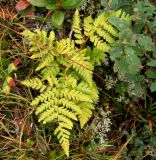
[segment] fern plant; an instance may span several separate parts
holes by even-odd
[[[79,120],[82,129],[91,116],[92,112],[94,108],[93,101],[98,99],[98,91],[96,86],[92,78],[93,71],[94,67],[90,61],[90,58],[86,54],[86,49],[79,50],[79,49],[75,47],[75,41],[68,39],[64,39],[59,41],[55,41],[55,36],[53,31],[51,31],[49,37],[48,37],[46,32],[38,30],[36,30],[37,35],[27,30],[23,33],[26,35],[32,40],[30,43],[30,52],[32,52],[31,58],[39,61],[36,71],[40,72],[37,77],[29,79],[22,81],[22,84],[26,86],[34,89],[39,90],[40,94],[32,101],[31,105],[37,105],[36,115],[39,115],[39,122],[43,121],[43,125],[49,122],[54,121],[58,123],[58,127],[54,131],[67,156],[69,156],[69,141],[70,131],[73,126],[73,120]],[[36,39],[41,43],[45,46],[41,46],[36,44]],[[55,49],[50,51],[46,46],[50,46],[50,47]]]
[[[37,76],[23,81],[21,83],[26,86],[38,90],[40,93],[31,103],[32,106],[37,106],[36,113],[39,117],[39,122],[42,122],[44,124],[51,122],[57,123],[58,127],[55,129],[54,133],[57,137],[67,156],[69,156],[69,145],[70,131],[73,127],[73,121],[79,121],[82,129],[91,116],[94,109],[94,101],[98,101],[98,90],[93,79],[93,71],[97,61],[98,63],[103,57],[102,52],[108,52],[110,48],[110,45],[117,36],[117,30],[113,26],[108,23],[108,18],[115,16],[126,18],[125,19],[130,17],[125,15],[120,11],[109,13],[104,13],[100,15],[97,19],[93,20],[90,16],[84,19],[84,35],[82,32],[79,13],[77,9],[74,16],[73,25],[74,35],[75,39],[73,40],[68,38],[57,41],[55,38],[55,34],[52,30],[49,35],[44,31],[36,30],[36,34],[26,29],[23,33],[30,41],[30,47],[31,59],[37,60],[38,64],[36,68]],[[91,42],[93,42],[96,48],[93,50],[83,47],[86,42],[84,37],[89,36]],[[94,56],[96,59],[95,61]]]

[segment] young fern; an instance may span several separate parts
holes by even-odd
[[[75,42],[69,39],[65,39],[58,41],[54,40],[54,35],[53,31],[50,32],[49,37],[44,35],[48,35],[44,31],[36,30],[36,34],[26,30],[23,34],[27,35],[31,40],[30,45],[31,59],[36,59],[39,63],[36,68],[38,75],[37,77],[25,80],[21,82],[24,85],[40,91],[40,95],[35,98],[30,105],[38,106],[35,113],[39,116],[39,122],[45,124],[53,121],[57,122],[58,126],[54,132],[63,148],[67,156],[69,156],[69,143],[70,131],[73,127],[73,121],[79,120],[82,128],[84,126],[91,116],[93,108],[93,102],[98,99],[98,91],[96,86],[93,81],[92,76],[94,67],[90,61],[90,57],[86,56],[86,49],[79,49],[75,47]],[[38,43],[44,43],[45,47],[43,46],[38,47]],[[85,119],[81,118],[86,114],[82,111],[86,111],[87,115]],[[92,106],[91,108],[87,107],[87,110],[85,110],[85,106]],[[35,43],[33,42],[38,38],[39,41]],[[50,48],[45,46],[49,46],[50,43]]]
[[[94,109],[93,103],[98,100],[98,90],[93,79],[93,71],[97,61],[99,63],[101,58],[101,51],[108,52],[111,47],[111,43],[116,39],[114,38],[118,36],[118,32],[113,25],[108,22],[109,18],[115,16],[120,17],[123,19],[128,19],[130,17],[120,11],[109,13],[103,13],[94,20],[90,16],[84,19],[84,30],[80,26],[80,19],[78,10],[76,10],[74,17],[73,24],[73,28],[75,39],[76,40],[72,40],[68,38],[57,41],[55,38],[55,34],[52,30],[49,35],[44,31],[36,30],[36,33],[32,33],[31,31],[26,30],[22,33],[29,38],[30,42],[29,41],[30,47],[31,59],[37,60],[38,63],[36,67],[37,76],[33,78],[27,79],[21,82],[24,85],[40,91],[40,95],[39,95],[32,101],[31,106],[38,106],[35,113],[39,118],[39,122],[45,124],[53,121],[57,122],[57,127],[54,132],[57,137],[67,156],[69,156],[69,147],[70,131],[73,127],[74,121],[79,121],[82,129],[90,118]],[[89,48],[84,48],[83,45],[85,43],[84,36],[87,36],[96,48],[93,49],[93,51]],[[83,36],[82,30],[85,34]],[[98,52],[100,56],[97,56]],[[93,58],[96,57],[96,60]]]

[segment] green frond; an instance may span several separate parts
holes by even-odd
[[[56,97],[58,97],[58,90],[57,92],[56,88],[52,88],[54,89],[46,90],[46,91],[42,93],[34,99],[31,103],[31,105],[37,105],[41,102],[45,102],[50,99]]]
[[[39,73],[39,78],[30,79],[29,81],[26,80],[21,83],[25,86],[40,90],[41,93],[31,102],[31,105],[37,106],[35,114],[39,117],[38,121],[46,124],[55,121],[58,125],[55,131],[57,137],[67,156],[69,156],[69,141],[70,131],[73,126],[73,121],[77,121],[79,116],[82,114],[84,115],[82,108],[80,105],[82,102],[91,103],[98,98],[98,92],[94,84],[92,75],[93,75],[94,66],[90,61],[90,56],[87,56],[87,49],[80,49],[75,46],[75,43],[82,45],[83,37],[80,26],[80,20],[78,10],[75,14],[75,21],[73,26],[76,40],[75,41],[68,38],[57,41],[55,39],[55,35],[53,31],[48,35],[45,31],[36,30],[36,34],[25,30],[25,34],[30,38],[30,48],[31,58],[38,61],[38,65],[36,69]],[[89,18],[87,23],[92,24],[93,20]],[[90,32],[88,27],[90,27],[86,25],[86,31]],[[88,115],[89,110],[86,110],[86,114]],[[52,47],[52,50],[48,49]]]
[[[55,39],[55,33],[52,31],[51,31],[48,38],[47,43],[48,46],[51,47],[52,47]]]
[[[67,86],[74,88],[77,86],[77,80],[73,77],[69,75],[70,76],[66,77],[66,81],[64,81]]]
[[[79,54],[79,52],[73,56],[71,60],[72,60],[73,64],[72,66],[75,71],[81,76],[82,76],[83,79],[90,85],[92,85],[92,77],[93,71],[92,71],[94,68],[91,63],[87,60],[87,55],[86,57],[83,53],[83,51],[81,52]]]
[[[58,109],[58,113],[63,115],[69,118],[77,121],[77,118],[74,113],[70,111],[63,107],[59,107]]]
[[[30,87],[36,90],[40,90],[41,93],[44,89],[45,91],[46,85],[44,85],[40,79],[36,77],[35,78],[27,80],[22,81],[21,84],[26,85],[24,86]]]
[[[31,54],[30,58],[35,60],[39,63],[36,69],[40,74],[35,78],[30,79],[22,81],[22,84],[26,86],[40,91],[41,93],[32,101],[31,105],[37,106],[35,114],[39,117],[38,121],[46,124],[54,121],[58,125],[54,132],[57,137],[67,156],[69,156],[69,141],[70,131],[73,127],[73,122],[79,120],[81,128],[83,128],[90,118],[94,109],[93,103],[98,100],[98,89],[93,80],[93,73],[95,65],[100,63],[100,60],[104,57],[101,55],[105,52],[109,52],[111,48],[111,43],[117,39],[118,35],[118,30],[116,25],[111,22],[112,18],[115,17],[123,21],[129,21],[132,17],[121,10],[109,12],[105,12],[101,13],[98,17],[94,19],[90,16],[84,19],[84,24],[82,29],[81,24],[79,12],[77,9],[73,18],[73,22],[74,40],[68,38],[57,41],[55,38],[55,33],[52,31],[48,34],[44,31],[37,29],[34,33],[28,30],[24,30],[23,34],[28,37],[30,47],[29,51]],[[88,47],[77,45],[78,44],[82,44],[89,41],[92,42],[95,48],[93,50]],[[84,39],[85,36],[86,41]]]
[[[51,115],[53,115],[55,111],[55,109],[56,108],[58,108],[58,106],[53,106],[53,109],[52,107],[48,109],[47,109],[39,115],[39,121],[38,119],[39,122],[43,121],[43,123],[47,123],[47,121],[45,119],[49,117],[51,117]],[[51,121],[52,121],[52,120],[51,119]],[[55,107],[55,108],[54,108],[54,107]]]
[[[98,35],[99,36],[101,36],[104,40],[105,38],[105,41],[109,42],[107,43],[111,43],[115,40],[114,39],[109,33],[104,30],[100,28],[96,28],[95,30]]]
[[[87,33],[86,36],[89,36],[91,42],[93,42],[95,47],[96,47],[101,50],[105,52],[108,52],[110,49],[111,48],[110,45],[114,40],[114,36],[117,36],[117,32],[116,30],[112,25],[108,24],[108,20],[111,16],[111,14],[109,13],[102,13],[92,22],[91,26],[88,27],[90,28],[89,30],[87,25],[90,25],[88,24],[87,23],[85,27],[84,25],[84,30],[88,30],[83,33]],[[88,20],[86,19],[85,21],[87,22]]]
[[[98,98],[98,90],[95,84],[93,83],[91,88],[87,83],[86,83],[82,81],[82,82],[77,85],[76,89],[81,92],[82,92],[87,95],[88,95],[94,100],[98,100],[99,96]]]
[[[127,21],[131,21],[132,20],[132,16],[131,16],[127,13],[121,10],[119,10],[115,12],[115,16],[120,18],[122,20]]]
[[[115,26],[113,26],[110,22],[109,24],[109,19],[111,19],[113,17],[117,17],[124,21],[129,21],[131,20],[131,16],[128,14],[127,14],[121,10],[117,10],[119,11],[105,12],[101,13],[94,21],[90,16],[84,19],[84,34],[89,37],[91,42],[93,42],[95,47],[96,47],[104,52],[109,52],[111,48],[111,44],[115,39],[115,37],[118,37],[118,31]]]
[[[58,113],[57,112],[53,112],[55,113],[51,114],[48,116],[43,120],[43,124],[44,124],[52,122],[58,118]],[[38,122],[40,120],[41,122],[40,117],[39,115],[39,119]]]
[[[65,98],[61,98],[63,99],[59,99],[60,104],[64,106],[62,107],[65,107],[72,110],[75,114],[76,115],[82,114],[82,112],[79,106],[73,101],[71,101]]]
[[[111,48],[110,45],[109,45],[105,42],[104,41],[102,38],[97,35],[91,35],[90,38],[90,40],[94,43],[94,47],[95,46],[99,49],[105,52],[108,52],[110,49]]]
[[[29,58],[33,59],[37,59],[41,58],[41,59],[49,53],[50,52],[46,49],[43,49],[41,52],[38,47],[38,52],[35,53]]]
[[[41,74],[43,75],[43,80],[45,76],[45,80],[46,78],[46,76],[51,75],[55,76],[56,78],[56,75],[60,72],[60,68],[58,64],[56,63],[55,62],[54,60],[52,64],[51,62],[51,65],[46,66],[45,68],[41,70]]]
[[[80,17],[78,9],[76,9],[73,19],[73,25],[74,37],[76,38],[75,43],[79,44],[83,44],[85,42],[83,38],[83,35],[81,31],[82,30],[80,26],[80,21],[81,23],[80,18]]]
[[[47,43],[47,32],[39,30],[40,29],[37,29],[35,30],[36,34],[37,38],[38,36],[38,41],[42,43],[44,45],[48,44]]]
[[[55,129],[54,134],[57,135],[57,139],[58,138],[61,145],[65,152],[68,157],[69,157],[69,138],[70,132],[62,127],[61,126],[62,122],[59,122],[59,126]]]
[[[79,104],[80,107],[82,111],[82,114],[78,116],[80,123],[81,128],[85,127],[84,126],[90,118],[92,114],[92,110],[94,110],[94,105],[91,103],[81,102],[83,103]]]
[[[55,98],[51,99],[47,100],[49,101],[45,101],[45,102],[40,104],[37,108],[35,114],[37,115],[45,111],[45,110],[51,108],[52,107],[56,108],[53,106],[59,105],[59,99]]]
[[[73,125],[73,123],[70,119],[63,115],[59,114],[58,117],[58,121],[61,122],[66,123],[66,127],[69,129],[72,129]]]
[[[87,47],[87,56],[91,57],[90,58],[90,62],[94,65],[93,66],[101,65],[101,62],[104,60],[105,56],[105,55],[102,50],[98,49],[97,47],[93,48],[93,50],[89,47]]]
[[[56,49],[58,52],[58,53],[62,55],[65,54],[71,55],[75,53],[74,46],[75,48],[74,43],[74,41],[71,41],[68,37],[67,39],[63,39],[59,41],[56,41],[55,45]]]
[[[60,90],[60,95],[59,93],[60,97],[60,98],[64,98],[62,97],[69,99],[69,100],[80,101],[89,102],[93,102],[93,101],[90,96],[86,95],[83,93],[76,90],[72,89],[71,90],[67,88],[63,88],[65,89]]]
[[[110,24],[106,21],[102,21],[100,24],[103,30],[104,29],[105,30],[113,36],[116,37],[118,36],[118,31]]]
[[[93,23],[94,21],[91,16],[89,16],[85,18],[84,21],[84,33],[86,36],[90,36],[91,33],[92,35],[93,29],[92,31],[93,25]]]
[[[52,75],[47,75],[49,74],[43,76],[43,78],[47,80],[50,86],[53,86],[58,84],[58,81],[56,77]]]
[[[36,33],[31,32],[31,31],[26,30],[22,33],[26,36],[31,40],[30,42],[30,46],[31,46],[29,51],[32,53],[33,53],[31,57],[33,59],[43,58],[45,55],[50,54],[48,53],[53,51],[49,51],[47,48],[47,45],[49,48],[49,45],[52,47],[53,42],[55,38],[54,32],[51,31],[48,39],[47,32],[43,31],[41,31],[38,29],[35,30]]]
[[[54,56],[51,54],[46,54],[45,57],[42,58],[41,63],[39,63],[38,68],[37,66],[36,71],[38,71],[44,68],[44,67],[52,65],[52,63],[54,60]],[[39,57],[38,56],[38,58],[39,58]]]
[[[25,32],[24,30],[22,34],[27,37],[28,37],[29,40],[30,38],[30,42],[29,43],[31,47],[29,50],[31,52],[37,52],[39,49],[36,44],[37,39],[38,39],[35,33],[34,33],[29,30],[25,30]]]

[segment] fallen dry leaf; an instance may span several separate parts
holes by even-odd
[[[19,0],[16,5],[16,7],[15,5],[16,10],[21,11],[25,9],[30,6],[30,3],[26,0]]]

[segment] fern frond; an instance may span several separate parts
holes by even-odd
[[[51,31],[48,38],[47,43],[48,46],[51,47],[52,47],[55,39],[55,33],[52,31]]]
[[[31,103],[31,105],[37,105],[41,102],[45,102],[50,99],[56,97],[58,97],[58,93],[56,89],[56,88],[51,89],[53,90],[49,89],[51,90],[46,90],[46,91],[42,93],[34,99]]]
[[[81,31],[82,30],[80,26],[80,17],[78,9],[76,9],[73,19],[73,25],[74,37],[76,38],[75,43],[79,44],[83,44],[85,42],[83,38],[83,35]]]
[[[41,74],[43,75],[43,80],[45,76],[45,80],[46,78],[46,76],[51,75],[53,75],[55,78],[56,76],[60,71],[60,68],[58,64],[57,63],[56,64],[54,60],[51,64],[51,65],[46,66],[43,70],[42,68]]]
[[[47,32],[39,30],[40,29],[36,29],[36,33],[38,38],[38,41],[42,43],[44,45],[48,44],[47,43]]]
[[[118,36],[118,31],[110,24],[106,21],[102,21],[100,24],[103,30],[104,29],[105,30],[113,36],[116,37]]]
[[[92,85],[92,77],[93,71],[92,73],[93,67],[91,63],[87,61],[87,56],[86,58],[84,54],[83,51],[82,52],[78,53],[73,56],[71,60],[73,61],[73,65],[72,66],[75,71],[81,76],[82,76],[83,79],[90,85]]]
[[[65,123],[65,126],[64,123],[60,122],[59,122],[59,126],[55,129],[54,134],[57,135],[57,139],[58,138],[60,143],[64,150],[67,156],[69,157],[69,139],[70,133],[67,129],[63,129],[67,127]],[[64,127],[61,127],[62,126]]]
[[[70,131],[73,127],[73,121],[79,120],[81,128],[83,128],[90,118],[94,109],[93,102],[98,100],[98,89],[95,84],[93,80],[93,71],[95,66],[103,57],[101,56],[103,52],[108,52],[111,48],[111,43],[117,39],[118,35],[118,30],[116,26],[111,21],[113,17],[117,17],[119,19],[123,21],[128,21],[131,17],[124,12],[120,11],[105,12],[101,13],[98,17],[94,19],[90,16],[84,19],[84,26],[82,31],[80,17],[78,10],[76,10],[73,20],[73,28],[75,40],[68,39],[62,39],[58,41],[55,39],[55,35],[52,30],[49,35],[44,31],[36,30],[36,33],[33,33],[27,30],[22,33],[30,38],[30,48],[31,58],[37,60],[38,64],[36,69],[39,73],[38,77],[27,80],[23,81],[22,84],[28,87],[35,89],[40,90],[41,93],[32,101],[31,105],[38,105],[35,113],[39,118],[39,122],[42,122],[44,124],[54,121],[58,125],[54,132],[57,137],[67,156],[69,156],[69,141]],[[95,49],[89,49],[84,47],[76,44],[84,44],[84,36],[88,36],[86,40],[90,40],[94,45]],[[100,54],[100,56],[96,56],[96,54]]]
[[[99,96],[98,98],[98,90],[95,84],[93,83],[91,88],[87,83],[86,83],[82,81],[82,82],[77,85],[76,89],[81,92],[82,92],[87,95],[88,95],[94,100],[98,100]]]
[[[77,118],[74,113],[70,111],[65,108],[61,107],[59,107],[58,112],[58,113],[63,115],[69,118],[70,119],[76,120],[77,122]]]
[[[120,18],[122,20],[127,21],[131,21],[132,20],[132,16],[131,16],[127,13],[121,10],[119,10],[115,12],[115,16]]]
[[[53,120],[52,116],[54,113],[56,108],[57,110],[58,106],[54,106],[48,109],[46,107],[46,110],[39,115],[39,121],[38,119],[39,122],[43,121],[44,124],[47,123],[47,120],[44,120],[49,117],[51,118],[51,122]],[[56,118],[57,118],[57,117],[56,116]]]
[[[59,54],[63,55],[64,54],[73,55],[71,54],[75,53],[74,46],[75,48],[74,43],[74,41],[71,41],[68,37],[67,39],[63,39],[59,41],[58,40],[55,44],[56,49],[59,53]]]
[[[94,105],[91,103],[81,102],[83,103],[79,104],[80,107],[82,111],[82,114],[78,116],[80,123],[81,128],[85,127],[84,126],[90,118],[92,114],[92,110],[94,110]]]
[[[85,18],[84,21],[84,34],[87,36],[91,36],[89,35],[93,33],[92,27],[93,29],[93,22],[94,22],[91,16],[89,16]]]
[[[62,106],[70,109],[74,112],[75,112],[75,115],[79,115],[83,113],[82,112],[79,106],[80,105],[78,105],[73,101],[71,101],[65,98],[63,98],[59,100],[60,104],[64,105]]]
[[[90,36],[90,40],[94,43],[94,47],[95,46],[99,49],[105,52],[108,52],[110,49],[111,48],[110,45],[109,45],[105,42],[102,40],[102,38],[97,35],[93,35],[95,34],[91,35]]]
[[[100,28],[96,28],[95,30],[98,35],[99,36],[101,36],[104,40],[105,38],[105,41],[109,42],[107,43],[111,43],[115,40],[114,39],[109,33],[104,30]]]
[[[94,21],[90,16],[84,19],[84,34],[90,38],[90,41],[94,43],[94,46],[101,50],[105,52],[109,52],[110,48],[111,48],[111,44],[115,39],[115,37],[118,37],[118,32],[116,28],[110,22],[109,24],[109,19],[111,19],[113,17],[118,17],[122,20],[126,21],[130,21],[131,20],[131,16],[128,14],[127,14],[121,10],[117,10],[119,11],[108,12],[104,12],[99,15]]]
[[[42,58],[41,63],[39,63],[38,68],[37,66],[36,71],[38,71],[42,69],[47,66],[47,67],[51,65],[52,65],[52,63],[54,60],[54,56],[51,54],[46,54],[44,58],[43,56],[43,60]],[[36,58],[37,58],[37,57],[36,56]]]
[[[26,85],[24,86],[30,87],[36,90],[40,90],[40,92],[44,91],[46,87],[46,85],[44,85],[40,79],[36,77],[35,78],[27,80],[22,81],[21,84]]]
[[[59,99],[55,98],[51,99],[47,100],[49,101],[45,101],[45,102],[40,104],[37,108],[35,114],[37,115],[43,112],[47,109],[49,109],[53,106],[55,108],[54,106],[59,105]]]
[[[60,90],[60,95],[59,93],[60,98],[64,97],[70,100],[74,100],[75,102],[75,100],[79,101],[92,102],[94,101],[90,98],[92,97],[90,97],[87,95],[86,95],[83,93],[76,90],[72,89],[71,90],[67,88],[63,88],[65,89]]]

